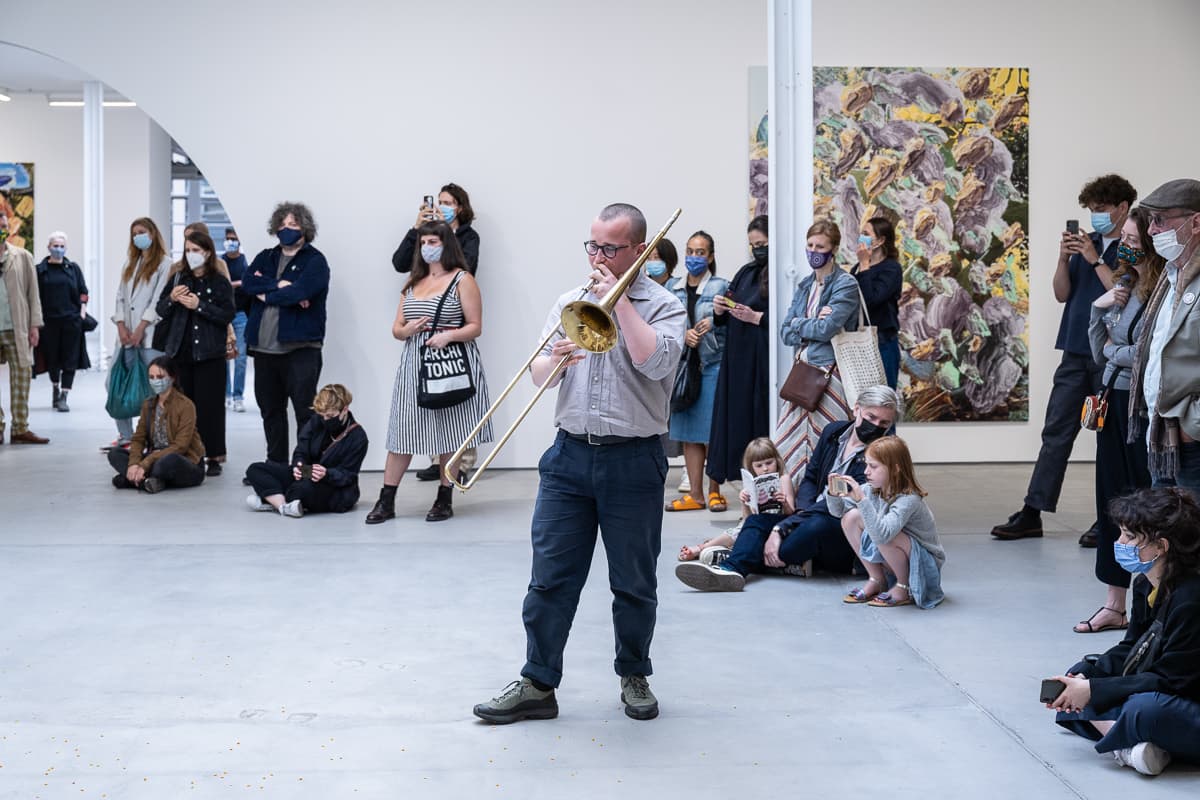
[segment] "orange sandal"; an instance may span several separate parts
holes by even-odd
[[[680,511],[702,510],[706,507],[697,501],[689,495],[685,495],[665,505],[665,511],[671,512]]]
[[[727,502],[723,495],[717,492],[709,493],[708,500],[708,509],[713,512],[717,513],[726,511],[728,507]]]

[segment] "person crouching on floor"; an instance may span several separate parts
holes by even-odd
[[[184,488],[197,486],[204,481],[204,447],[196,426],[196,411],[193,402],[175,387],[179,371],[169,356],[159,356],[152,360],[148,369],[149,383],[154,394],[144,402],[128,451],[117,446],[108,451],[109,464],[118,472],[112,480],[114,488],[141,489],[149,493],[156,493],[168,488]]]
[[[843,599],[844,603],[889,607],[916,604],[922,608],[931,608],[942,602],[941,572],[946,555],[939,540],[933,515],[924,499],[926,493],[917,481],[910,453],[903,439],[890,435],[872,442],[865,451],[866,484],[860,485],[852,476],[830,475],[827,499],[830,513],[841,518],[843,533],[870,576],[864,585],[849,592]],[[887,589],[888,571],[896,578],[892,589]]]
[[[298,518],[307,513],[343,513],[353,509],[359,498],[358,474],[368,449],[368,437],[349,410],[352,397],[350,391],[340,384],[330,384],[319,390],[311,407],[314,412],[304,424],[298,435],[298,443],[289,465],[269,461],[253,463],[247,468],[246,477],[253,489],[247,500],[248,507],[257,511],[276,511],[285,516]]]

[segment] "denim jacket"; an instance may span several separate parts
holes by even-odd
[[[831,341],[833,337],[844,330],[848,331],[857,330],[860,305],[858,283],[854,277],[839,267],[835,267],[823,287],[817,305],[817,311],[824,306],[830,306],[833,312],[823,319],[805,317],[805,313],[808,296],[815,278],[813,272],[804,278],[796,288],[791,305],[781,328],[781,337],[784,344],[799,348],[807,345],[806,361],[816,366],[826,367],[835,363],[835,357]]]
[[[720,363],[725,345],[726,327],[715,325],[713,306],[715,297],[726,293],[729,285],[728,280],[705,273],[698,287],[698,296],[695,311],[695,319],[690,321],[689,327],[693,327],[701,320],[707,318],[713,323],[713,327],[702,337],[698,348],[702,369]],[[687,306],[687,285],[686,276],[670,278],[665,287],[677,297],[686,310]]]

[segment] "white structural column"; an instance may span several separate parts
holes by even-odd
[[[770,214],[770,355],[772,395],[771,422],[774,431],[778,413],[777,390],[787,375],[792,359],[791,349],[782,345],[778,332],[789,307],[796,284],[810,271],[804,253],[804,234],[811,223],[813,212],[813,121],[812,0],[769,0],[768,31],[768,109],[770,130],[768,187]]]
[[[90,294],[88,303],[91,314],[102,322],[97,329],[98,358],[94,362],[97,368],[104,368],[105,346],[105,334],[109,327],[105,322],[108,315],[105,310],[103,262],[104,242],[103,233],[104,157],[103,102],[104,86],[101,82],[89,81],[83,85],[83,217],[84,235],[83,240],[84,270]]]

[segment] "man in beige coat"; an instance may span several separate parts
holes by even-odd
[[[33,356],[43,321],[35,267],[30,253],[22,248],[9,247],[7,243],[9,220],[4,210],[0,208],[0,363],[7,363],[10,377],[10,409],[12,417],[12,433],[10,441],[14,444],[46,444],[49,440],[30,431],[28,425],[29,410],[28,406]],[[0,443],[4,441],[5,420],[4,409],[0,406]]]

